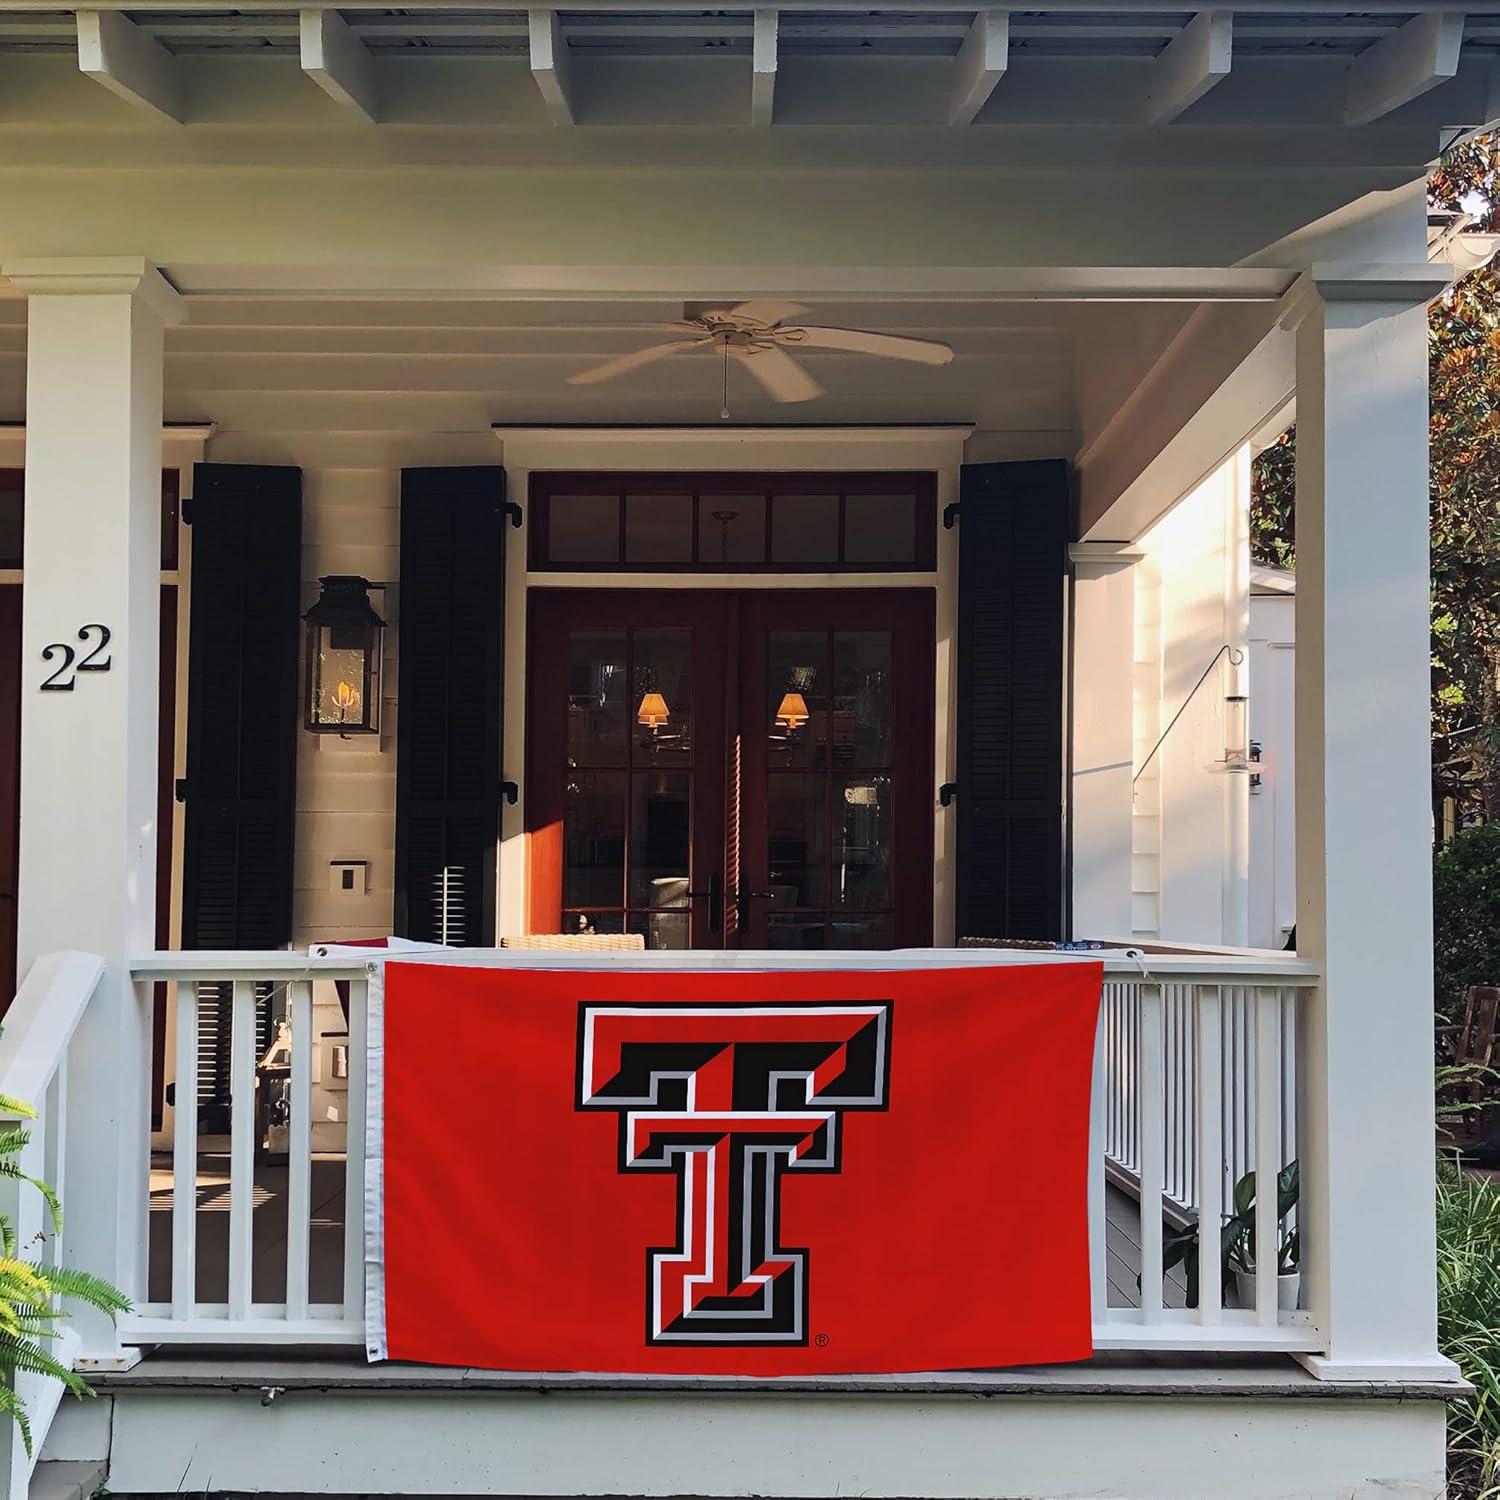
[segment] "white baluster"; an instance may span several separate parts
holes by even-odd
[[[367,982],[362,978],[349,983],[349,1030],[347,1131],[344,1214],[345,1218],[343,1297],[345,1321],[362,1324],[364,1316],[364,1199],[367,990]]]
[[[198,985],[184,979],[176,984],[175,1070],[173,1128],[172,1258],[171,1281],[172,1316],[186,1321],[194,1317],[196,1301],[196,1240],[198,1133]]]
[[[1151,983],[1140,986],[1139,1027],[1139,1153],[1140,1166],[1141,1302],[1143,1320],[1148,1324],[1161,1321],[1163,1283],[1162,1256],[1162,1199],[1164,1152],[1163,1003],[1162,985]]]
[[[1222,1299],[1219,1226],[1222,1218],[1223,1150],[1222,1043],[1221,1039],[1222,991],[1218,985],[1197,986],[1196,1046],[1198,1083],[1197,1104],[1197,1196],[1199,1215],[1199,1322],[1210,1324],[1220,1323]]]
[[[291,1053],[288,1106],[289,1112],[286,1298],[286,1317],[292,1321],[304,1320],[308,1314],[311,1173],[311,1066],[313,1045],[312,1022],[312,984],[307,981],[293,981],[288,988]]]
[[[231,1122],[228,1316],[233,1322],[249,1319],[252,1299],[254,1172],[257,1122],[255,1104],[256,1065],[258,1061],[255,984],[241,979],[233,983],[231,1034]]]
[[[1255,1081],[1256,1141],[1255,1153],[1256,1221],[1254,1250],[1257,1322],[1264,1325],[1278,1322],[1278,1179],[1281,1166],[1280,1109],[1281,1079],[1280,1004],[1277,990],[1262,986],[1255,989],[1255,1022],[1256,1044]]]

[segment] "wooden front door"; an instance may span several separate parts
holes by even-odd
[[[526,817],[529,879],[528,926],[532,933],[640,932],[649,948],[884,948],[932,941],[934,596],[925,590],[729,591],[533,590],[529,605]]]
[[[17,982],[17,908],[19,861],[21,603],[22,590],[20,584],[0,585],[0,1014],[10,1004]]]

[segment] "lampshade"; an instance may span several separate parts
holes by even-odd
[[[805,698],[801,692],[789,691],[782,696],[775,718],[776,723],[790,731],[795,731],[808,721],[810,716]]]
[[[643,694],[636,716],[639,724],[649,727],[653,731],[670,720],[670,712],[664,696],[660,692],[650,691]]]

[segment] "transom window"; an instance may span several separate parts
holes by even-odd
[[[935,567],[935,482],[931,473],[624,474],[556,473],[531,476],[531,569],[543,571],[866,572],[929,571]]]

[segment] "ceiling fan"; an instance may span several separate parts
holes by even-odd
[[[856,329],[807,325],[794,321],[809,310],[798,303],[772,301],[747,301],[731,307],[708,305],[698,312],[689,307],[682,322],[665,326],[684,329],[690,335],[635,351],[569,377],[569,384],[584,385],[605,381],[683,352],[711,349],[722,354],[726,391],[724,416],[728,417],[727,380],[730,359],[741,364],[775,401],[787,403],[809,401],[823,394],[823,387],[788,353],[788,349],[833,349],[936,366],[951,362],[954,350],[939,342]]]

